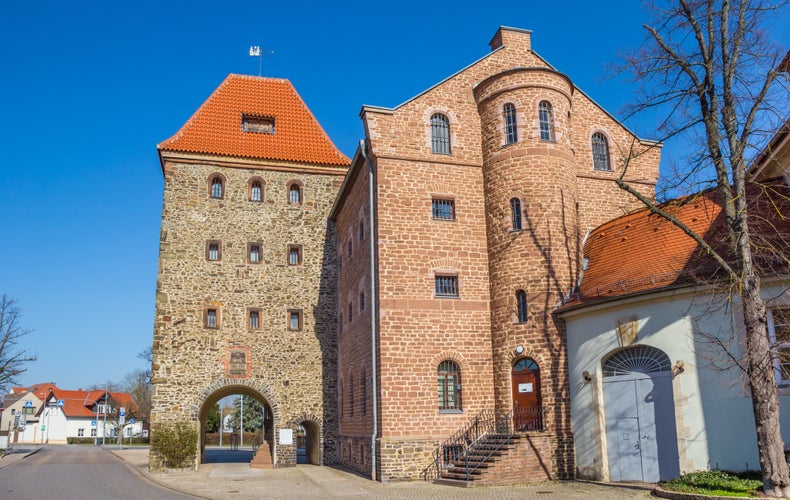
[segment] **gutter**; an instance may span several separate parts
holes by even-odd
[[[359,150],[367,165],[369,170],[369,216],[370,266],[371,288],[371,302],[370,306],[371,314],[371,357],[372,391],[373,428],[371,438],[371,458],[372,462],[371,479],[376,481],[377,477],[376,443],[377,435],[378,416],[377,397],[377,384],[376,317],[376,302],[375,247],[374,237],[375,233],[374,218],[374,202],[373,165],[366,153],[366,145],[364,139],[360,141]]]

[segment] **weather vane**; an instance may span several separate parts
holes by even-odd
[[[259,77],[261,76],[262,64],[262,58],[264,54],[274,54],[274,50],[262,49],[261,46],[256,45],[250,46],[249,51],[249,56],[254,57],[259,57]]]

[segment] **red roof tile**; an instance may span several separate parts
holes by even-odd
[[[230,74],[174,136],[158,145],[160,151],[200,153],[247,158],[275,160],[336,166],[348,166],[350,160],[337,149],[288,80]],[[274,134],[247,132],[242,131],[242,115],[274,119]]]
[[[83,391],[79,390],[64,390],[55,388],[52,399],[65,401],[62,409],[65,415],[69,417],[82,417],[87,418],[96,416],[95,403],[103,398],[105,391],[103,390]],[[131,414],[137,406],[130,394],[118,392],[106,392],[110,397],[120,404],[126,407]]]
[[[595,302],[676,285],[687,285],[701,279],[706,280],[716,276],[720,268],[693,239],[672,223],[644,208],[598,226],[588,237],[583,248],[587,266],[579,287],[561,309],[566,309],[584,303]],[[790,256],[790,188],[780,181],[748,186],[750,226],[756,263],[763,274],[789,273],[786,259]],[[729,252],[720,196],[716,190],[710,190],[699,194],[665,203],[662,208],[687,225],[727,259]],[[760,250],[767,247],[779,248],[784,254],[777,259],[776,255]]]

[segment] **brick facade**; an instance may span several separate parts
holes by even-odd
[[[485,408],[507,411],[513,406],[511,372],[515,363],[528,356],[540,369],[540,400],[549,417],[540,445],[550,449],[551,478],[573,477],[574,465],[564,325],[552,315],[552,310],[571,289],[579,275],[581,238],[589,229],[637,205],[611,181],[622,172],[624,156],[631,150],[643,153],[629,163],[626,178],[640,181],[646,194],[652,195],[657,177],[660,148],[633,135],[530,49],[530,32],[502,27],[491,42],[492,53],[396,108],[364,107],[361,114],[366,135],[366,149],[374,170],[374,200],[378,335],[376,339],[378,381],[377,478],[383,481],[417,479],[428,464],[437,445]],[[360,153],[354,161],[332,214],[339,234],[339,309],[344,315],[338,348],[342,413],[339,427],[340,463],[371,475],[370,454],[360,460],[359,445],[372,449],[371,390],[365,394],[369,401],[360,401],[359,376],[372,371],[370,311],[349,321],[347,308],[360,289],[370,286],[369,248],[356,248],[349,257],[344,242],[353,237],[358,220],[368,218],[368,166]],[[461,411],[440,410],[437,404],[437,367],[444,360],[452,360],[461,370]],[[446,116],[450,126],[449,154],[432,153],[431,117],[438,113]],[[611,171],[594,170],[591,137],[598,132],[607,139]],[[436,297],[434,277],[457,276],[458,297]],[[552,104],[552,139],[540,139],[539,102]],[[515,105],[518,141],[506,145],[504,104]],[[432,219],[432,199],[454,200],[454,220]],[[528,307],[527,321],[517,321],[516,291],[525,290]],[[523,228],[514,231],[510,200],[517,197],[521,205]],[[525,467],[520,479],[530,478]]]

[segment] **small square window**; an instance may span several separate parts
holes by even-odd
[[[455,209],[454,200],[450,199],[432,199],[432,218],[436,220],[455,220]]]
[[[204,327],[207,328],[215,329],[219,327],[219,323],[218,310],[214,308],[208,308],[210,309],[205,309],[204,314]]]
[[[451,297],[456,298],[459,296],[458,289],[458,276],[437,275],[435,278],[435,297]]]
[[[288,245],[288,265],[294,266],[302,264],[302,249],[301,245]]]
[[[261,313],[259,309],[248,309],[248,329],[255,330],[260,329],[260,321]]]
[[[211,261],[221,261],[221,242],[216,240],[210,240],[206,242],[206,260]]]
[[[288,310],[288,330],[293,331],[302,331],[302,310]]]
[[[261,245],[256,243],[249,243],[248,246],[248,259],[249,263],[254,264],[259,264],[261,261]]]

